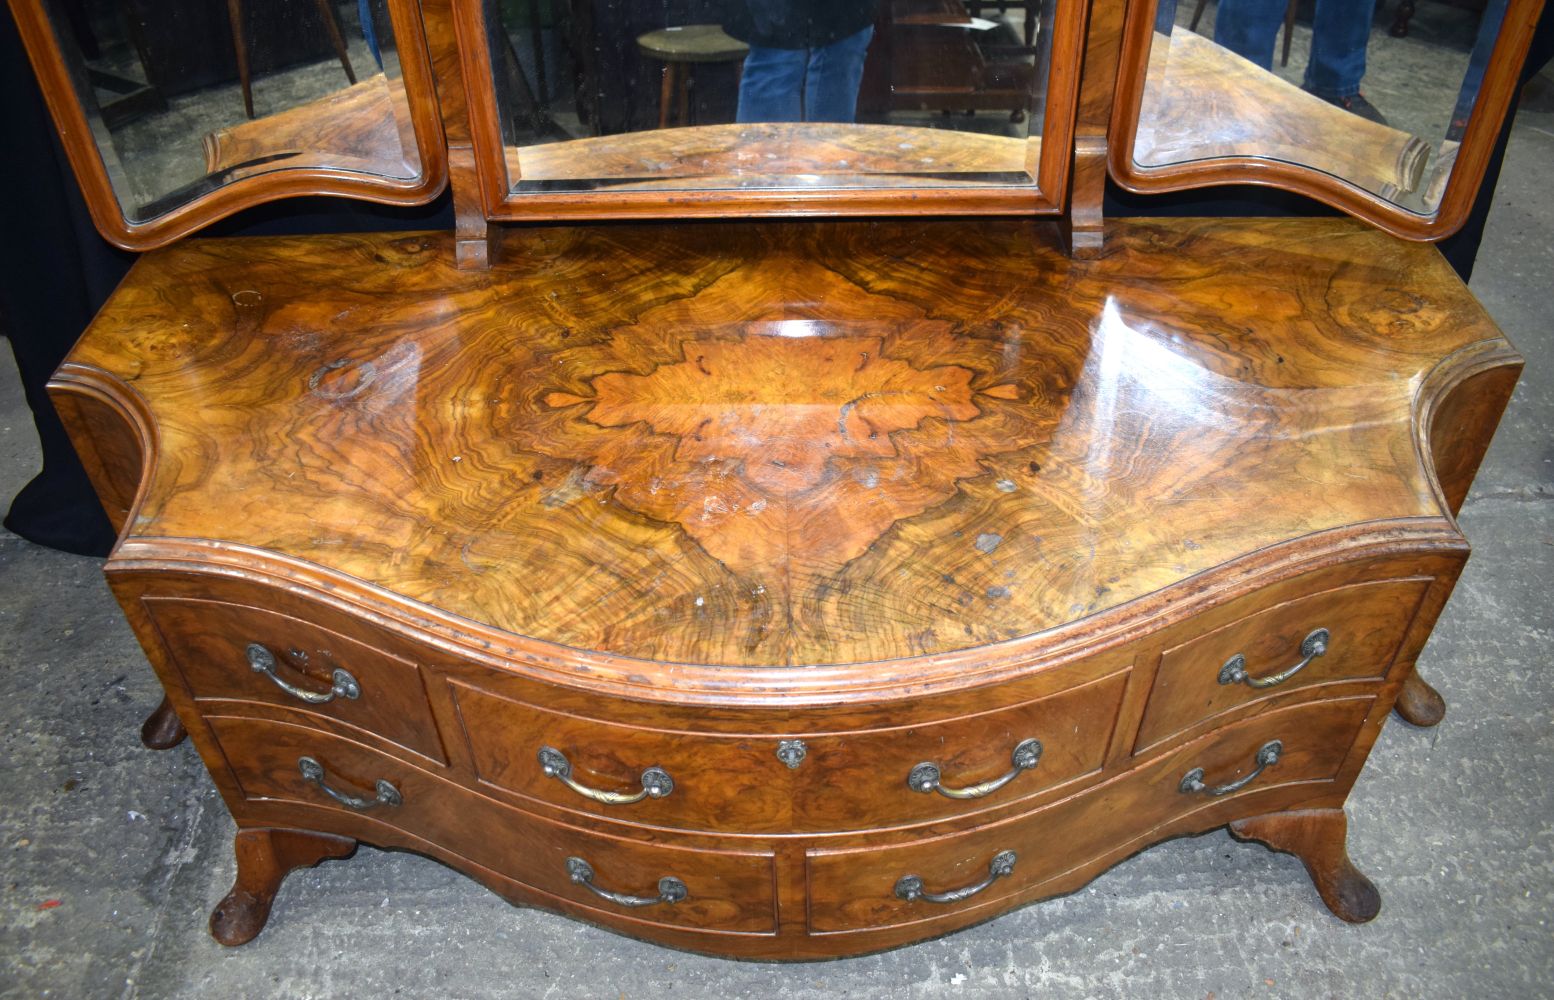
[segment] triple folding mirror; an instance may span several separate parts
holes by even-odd
[[[235,209],[277,194],[335,193],[399,203],[426,200],[444,183],[443,142],[415,0],[45,0],[17,0],[12,8],[99,230],[115,242],[135,250],[160,245]]]
[[[168,242],[250,204],[299,194],[336,194],[402,204],[428,200],[441,190],[448,168],[442,113],[461,124],[466,99],[482,211],[493,220],[763,215],[1052,214],[1065,209],[1082,70],[1096,70],[1114,39],[1086,40],[1085,30],[1109,32],[1126,6],[1108,152],[1111,177],[1141,192],[1230,183],[1272,184],[1318,198],[1411,239],[1438,239],[1460,226],[1480,183],[1543,0],[931,0],[435,0],[202,0],[9,0],[99,230],[119,245],[140,250]]]

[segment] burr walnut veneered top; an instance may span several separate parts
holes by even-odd
[[[1356,523],[1443,515],[1415,445],[1415,397],[1426,374],[1451,352],[1499,335],[1435,253],[1342,221],[1167,221],[1119,223],[1102,260],[1070,261],[1032,224],[917,223],[605,228],[516,232],[492,272],[457,272],[446,235],[192,242],[143,257],[71,361],[109,371],[145,399],[156,436],[149,486],[130,535],[216,539],[294,557],[488,626],[573,647],[662,661],[765,666],[852,663],[960,650],[1034,633],[1115,607],[1271,545]]]

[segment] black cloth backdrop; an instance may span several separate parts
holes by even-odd
[[[113,541],[112,532],[44,390],[44,384],[133,261],[134,255],[113,248],[96,233],[54,132],[8,9],[0,18],[0,125],[6,140],[0,166],[0,330],[9,338],[42,446],[44,469],[15,496],[3,524],[30,541],[76,553],[105,556]],[[253,209],[206,229],[206,234],[228,236],[451,228],[454,220],[447,195],[426,207],[399,209],[340,199],[301,198]],[[1322,206],[1300,197],[1260,188],[1227,187],[1144,198],[1109,187],[1105,205],[1107,215],[1217,215],[1248,216],[1333,214]],[[1484,187],[1462,232],[1441,244],[1442,252],[1465,281],[1471,273],[1510,130],[1509,120],[1501,133]],[[1545,14],[1524,73],[1524,81],[1554,55],[1554,17]]]

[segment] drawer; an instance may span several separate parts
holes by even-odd
[[[384,823],[576,906],[644,923],[742,934],[776,933],[775,867],[772,853],[706,850],[635,842],[548,821],[486,798],[435,775],[351,741],[290,724],[232,717],[207,717],[244,797],[251,800],[284,800]],[[303,757],[317,764],[311,781],[303,775]],[[639,905],[608,899],[598,893],[638,898]],[[356,802],[354,808],[333,798],[321,785]],[[681,892],[684,898],[647,904],[640,902]],[[360,837],[373,841],[371,824],[365,824]],[[574,872],[594,887],[574,881]]]
[[[943,837],[882,848],[808,852],[809,932],[819,934],[866,930],[945,917],[985,908],[994,913],[1023,891],[1146,836],[1164,824],[1213,804],[1298,782],[1322,781],[1336,776],[1375,699],[1371,697],[1354,697],[1301,705],[1263,715],[1205,736],[1137,769],[1026,816]],[[1205,791],[1183,790],[1184,777],[1201,768],[1203,785],[1210,788],[1248,779],[1258,767],[1258,755],[1271,739],[1283,743],[1277,762],[1259,772],[1240,789],[1215,798]],[[956,900],[903,899],[897,888],[907,876],[916,876],[924,893],[942,895],[988,883],[984,889]],[[995,866],[1012,861],[1007,871],[989,881]]]
[[[342,635],[309,621],[242,604],[189,598],[147,596],[142,603],[164,640],[170,658],[203,711],[211,709],[210,702],[225,700],[261,702],[322,715],[377,736],[439,763],[446,762],[418,664],[384,649]]]
[[[1015,803],[1101,769],[1107,752],[1130,671],[1119,671],[1046,697],[997,710],[917,726],[813,736],[806,740],[807,756],[796,773],[796,811],[809,829],[850,830],[925,822]]]
[[[1054,694],[992,711],[911,726],[832,733],[805,733],[801,716],[788,720],[794,729],[759,735],[694,732],[625,725],[556,712],[456,681],[450,682],[480,780],[532,800],[629,822],[683,829],[778,833],[857,830],[925,822],[1015,802],[1102,767],[1127,679],[1126,669]],[[916,792],[907,780],[921,764],[937,768],[940,786],[951,793],[1008,776],[1008,780],[984,796],[957,799],[926,787]],[[783,740],[802,742],[803,757],[790,769],[777,754]],[[552,754],[549,774],[540,754],[543,748]],[[774,723],[752,718],[752,731]],[[572,786],[555,776],[564,768]]]
[[[1136,751],[1146,749],[1197,724],[1249,704],[1292,691],[1340,681],[1382,680],[1432,580],[1420,578],[1352,584],[1282,603],[1164,651],[1140,727]],[[1320,647],[1326,650],[1290,673]],[[1325,645],[1311,636],[1325,629]]]

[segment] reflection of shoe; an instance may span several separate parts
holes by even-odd
[[[1349,96],[1339,97],[1312,91],[1308,91],[1322,100],[1381,125],[1388,125],[1387,119],[1361,94],[1357,93]]]

